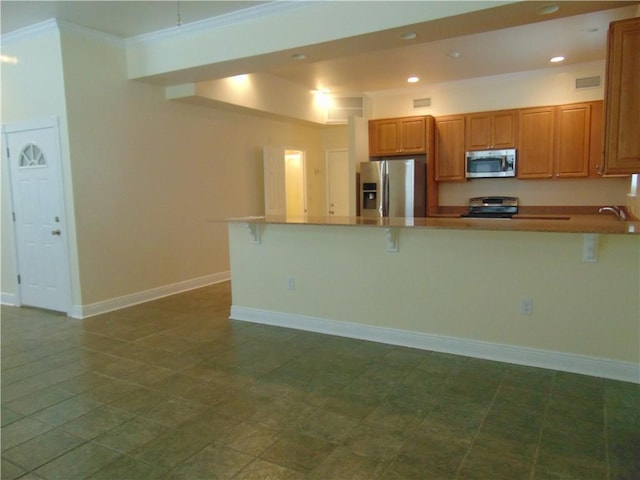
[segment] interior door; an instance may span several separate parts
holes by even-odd
[[[70,308],[70,286],[61,170],[59,141],[57,124],[53,121],[46,126],[4,126],[11,180],[14,223],[16,242],[20,304],[65,312]]]
[[[326,151],[327,189],[327,211],[329,216],[349,216],[349,158],[347,149],[336,149]]]
[[[263,151],[264,175],[265,203],[265,215],[286,215],[286,194],[285,171],[285,149],[280,147],[264,146]]]
[[[286,215],[294,217],[303,216],[307,213],[306,161],[304,152],[299,150],[285,150],[285,198],[286,208],[285,206]]]

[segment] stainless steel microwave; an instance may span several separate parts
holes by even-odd
[[[516,171],[516,149],[504,149],[502,150],[470,151],[466,152],[466,178],[480,178],[503,177],[515,177]]]

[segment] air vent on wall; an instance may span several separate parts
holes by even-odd
[[[429,107],[431,104],[431,98],[423,98],[419,99],[414,99],[413,102],[413,108],[418,108]]]
[[[340,124],[347,123],[350,116],[363,117],[363,97],[333,97],[331,104],[327,109],[325,122],[332,124]]]
[[[577,78],[575,81],[575,88],[578,89],[593,88],[600,87],[601,81],[600,76],[594,76],[590,77]]]

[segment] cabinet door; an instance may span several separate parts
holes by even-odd
[[[640,21],[640,17],[610,23],[609,31],[605,99],[605,129],[603,174],[640,173]]]
[[[517,111],[512,110],[508,111],[501,111],[495,112],[492,116],[492,127],[491,148],[500,149],[509,148],[513,148],[516,146],[517,124]]]
[[[426,143],[425,138],[426,134],[425,117],[415,117],[402,119],[400,121],[401,140],[399,148],[402,153],[425,153],[426,149]]]
[[[554,107],[549,107],[523,109],[519,111],[518,126],[517,178],[551,178],[553,173],[554,135]]]
[[[484,150],[491,147],[491,116],[489,112],[466,115],[466,146],[467,150]]]
[[[453,116],[441,117],[436,119],[436,140],[435,145],[436,167],[436,181],[461,181],[465,180],[465,116]]]
[[[586,103],[582,104],[563,105],[556,108],[555,176],[560,177],[584,177],[588,176],[590,145],[591,105]]]
[[[471,114],[466,116],[466,146],[467,150],[476,150],[495,149],[514,148],[516,144],[516,139],[517,111],[513,110],[507,110],[505,111],[486,112]]]
[[[386,120],[373,120],[369,122],[369,155],[374,156],[392,155],[398,153],[400,141],[400,124],[397,119],[390,119]]]

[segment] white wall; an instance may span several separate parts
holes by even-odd
[[[429,115],[438,116],[494,110],[563,104],[604,99],[604,61],[574,65],[553,67],[544,69],[449,82],[393,91],[370,93],[371,103],[371,118],[380,118],[416,115]],[[575,90],[575,78],[588,77],[601,75],[601,87]],[[413,99],[431,97],[431,107],[413,108]]]
[[[400,229],[398,253],[387,253],[384,228],[298,225],[263,225],[261,245],[253,245],[245,224],[229,224],[234,308],[254,310],[258,319],[289,317],[291,326],[309,324],[335,321],[376,328],[398,330],[422,335],[437,336],[543,352],[551,352],[639,364],[640,313],[638,299],[640,288],[640,235],[601,235],[598,263],[582,263],[583,234],[530,232],[504,232],[409,228]],[[520,315],[520,301],[524,298],[533,298],[533,316]],[[287,291],[287,276],[295,276],[295,291]]]
[[[118,43],[92,37],[77,29],[65,30],[59,36],[55,30],[40,37],[21,40],[11,47],[22,60],[13,71],[3,67],[2,111],[4,122],[56,114],[62,119],[68,177],[68,195],[75,199],[68,216],[74,224],[77,237],[77,282],[73,298],[74,307],[91,307],[113,300],[189,281],[227,274],[229,266],[225,218],[261,214],[264,210],[263,192],[262,149],[263,145],[277,145],[306,151],[311,174],[309,201],[313,208],[324,210],[324,148],[345,137],[346,127],[325,127],[249,114],[166,101],[163,88],[126,79],[126,55]],[[2,287],[3,296],[17,292],[14,252],[11,243],[12,225],[3,200]]]
[[[579,205],[590,206],[613,205],[625,205],[629,184],[629,177],[618,177],[616,178],[581,179],[524,180],[512,179],[476,179],[460,183],[441,182],[439,187],[440,205],[457,206],[468,205],[468,199],[472,197],[491,195],[506,195],[519,197],[521,205],[532,206],[548,205],[553,206],[570,206]]]
[[[283,116],[323,124],[325,115],[325,108],[318,96],[313,94],[310,89],[269,74],[255,73],[184,85],[170,86],[166,88],[167,98],[196,104],[216,106],[216,103],[223,103]]]
[[[263,210],[262,145],[281,145],[309,152],[308,159],[312,166],[322,159],[322,128],[165,101],[163,88],[126,80],[125,59],[122,51],[107,44],[87,42],[84,38],[64,33],[63,45],[75,197],[81,199],[76,206],[83,299],[85,304],[229,270],[226,231],[223,219],[236,216],[261,214]]]
[[[16,64],[3,64],[1,70],[1,115],[3,124],[44,119],[57,119],[59,126],[61,164],[64,184],[68,187],[72,184],[68,139],[66,103],[61,58],[60,38],[55,21],[49,21],[39,25],[28,35],[17,35],[3,38],[2,54],[17,58]],[[18,291],[16,257],[13,226],[11,218],[11,195],[7,161],[2,161],[2,219],[1,256],[2,272],[1,283],[3,302],[14,303]],[[78,267],[74,220],[74,201],[70,187],[65,192],[65,202],[70,266],[72,302],[79,302],[81,297]]]

